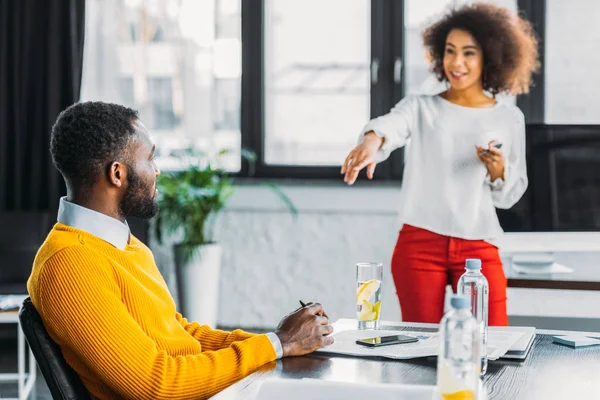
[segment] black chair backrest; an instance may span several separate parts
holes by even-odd
[[[19,314],[19,318],[21,323],[21,327],[54,399],[75,400],[88,400],[91,398],[81,381],[78,375],[66,362],[58,345],[49,336],[43,324],[42,319],[29,298],[27,298],[24,302]]]

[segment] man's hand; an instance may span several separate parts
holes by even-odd
[[[368,166],[367,171],[367,175],[369,179],[373,178],[376,165],[375,156],[377,152],[381,147],[385,139],[378,137],[372,130],[365,135],[363,142],[351,151],[345,159],[341,169],[341,174],[345,174],[344,181],[350,185],[354,183],[359,173],[363,168]]]
[[[280,323],[275,333],[276,333],[280,340],[282,345],[284,357],[291,356],[301,356],[312,352],[322,347],[332,344],[334,341],[333,337],[329,336],[333,331],[333,327],[331,326],[321,304],[315,303],[297,310],[285,317]]]

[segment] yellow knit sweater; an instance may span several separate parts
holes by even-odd
[[[59,345],[68,364],[72,366],[95,399],[194,399],[210,397],[260,366],[276,359],[276,354],[267,335],[254,335],[242,331],[224,332],[194,323],[190,323],[176,311],[174,302],[148,248],[133,236],[123,251],[92,235],[59,223],[53,228],[35,258],[32,274],[28,282],[28,290],[33,303],[39,312],[50,335]]]

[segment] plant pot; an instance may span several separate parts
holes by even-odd
[[[222,250],[220,244],[213,243],[198,246],[182,245],[174,245],[175,261],[179,299],[179,304],[183,317],[190,322],[195,322],[215,328],[217,323],[221,259]]]

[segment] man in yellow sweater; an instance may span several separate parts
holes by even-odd
[[[284,356],[304,355],[333,342],[331,326],[321,305],[313,304],[295,311],[282,320],[276,332],[263,335],[255,335],[238,330],[231,332],[215,330],[195,322],[189,322],[179,314],[165,282],[158,270],[150,249],[129,233],[126,217],[152,218],[158,211],[156,200],[156,178],[160,173],[153,160],[155,149],[136,111],[119,105],[99,102],[88,102],[73,105],[61,113],[53,127],[50,147],[55,166],[60,170],[67,184],[67,196],[61,199],[57,222],[37,254],[27,289],[50,335],[59,345],[66,360],[79,375],[94,399],[194,399],[210,397],[262,365]]]

